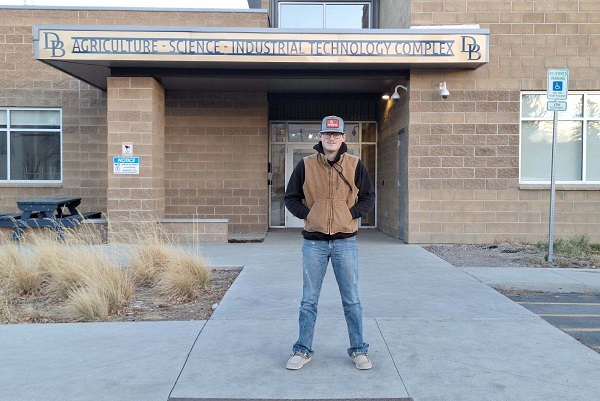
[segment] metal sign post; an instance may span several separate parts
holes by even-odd
[[[548,110],[553,110],[553,130],[551,172],[550,210],[548,252],[547,261],[552,263],[553,259],[554,227],[555,202],[556,162],[557,138],[558,111],[565,111],[567,106],[566,102],[558,102],[561,100],[567,100],[568,90],[568,83],[569,73],[568,69],[548,69],[547,98],[552,101],[548,103]]]
[[[552,151],[551,174],[550,208],[549,227],[549,231],[548,252],[547,261],[551,263],[553,259],[554,226],[555,208],[555,184],[556,160],[557,138],[558,111],[553,111],[553,130]]]

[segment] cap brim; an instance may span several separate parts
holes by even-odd
[[[320,131],[320,133],[337,133],[344,134],[346,133],[338,130],[326,130],[324,131]]]

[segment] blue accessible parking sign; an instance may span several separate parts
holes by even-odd
[[[550,100],[566,100],[568,92],[568,85],[569,73],[568,69],[549,69],[547,79],[548,79],[547,94],[547,98]]]

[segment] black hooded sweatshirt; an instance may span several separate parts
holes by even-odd
[[[285,204],[288,210],[296,217],[300,219],[305,220],[310,210],[303,201],[305,199],[303,188],[305,177],[305,172],[304,161],[302,158],[296,166],[293,171],[287,186],[284,198]],[[360,159],[356,168],[354,180],[356,186],[359,190],[356,204],[350,208],[350,212],[353,218],[366,217],[373,208],[375,203],[375,191],[373,185],[366,168]],[[331,235],[319,232],[309,232],[303,229],[302,234],[305,239],[314,240],[331,240],[348,238],[356,235],[356,232],[352,233],[335,233]],[[347,152],[347,144],[343,142],[334,161],[328,161],[331,166],[337,163],[340,159],[341,155]],[[325,154],[321,141],[312,148],[323,154]],[[341,177],[345,180],[347,177]]]

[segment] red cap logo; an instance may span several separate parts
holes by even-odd
[[[326,121],[326,127],[329,128],[339,128],[339,120],[335,119],[329,119],[327,120]]]

